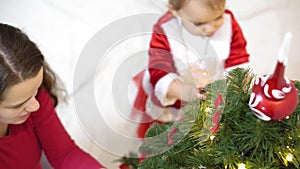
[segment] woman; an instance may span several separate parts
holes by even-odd
[[[28,37],[28,36],[19,29],[9,25],[0,23],[0,160],[1,168],[14,168],[37,169],[41,168],[40,163],[41,152],[44,151],[50,164],[55,168],[75,169],[78,168],[104,168],[101,164],[79,148],[70,137],[63,127],[54,109],[58,102],[58,91],[56,85],[56,80],[54,72],[47,65],[41,52],[33,42]]]

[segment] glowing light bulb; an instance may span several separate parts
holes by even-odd
[[[212,108],[208,107],[204,110],[207,112],[211,112],[212,110]]]
[[[238,165],[238,169],[246,169],[246,165],[243,163],[242,163]]]
[[[214,140],[215,138],[215,136],[211,135],[210,138],[210,140]]]
[[[286,160],[290,162],[293,161],[293,155],[289,153],[286,157]]]

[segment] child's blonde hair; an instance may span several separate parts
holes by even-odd
[[[208,7],[211,7],[211,9],[216,10],[220,10],[225,8],[225,6],[226,0],[201,0],[205,2]],[[173,10],[177,10],[176,11],[181,9],[184,5],[190,1],[191,0],[169,0],[168,5],[169,8]]]

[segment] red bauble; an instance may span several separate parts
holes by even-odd
[[[252,90],[250,97],[249,105],[255,115],[261,119],[267,121],[273,120],[274,121],[282,120],[288,118],[295,110],[297,106],[298,102],[298,94],[297,90],[294,85],[293,82],[288,80],[289,84],[287,85],[288,87],[281,88],[281,90],[276,89],[268,87],[272,84],[273,80],[267,80],[267,82],[263,79],[265,79],[269,76],[267,74],[266,76],[256,79],[255,83]],[[284,90],[285,89],[289,90],[289,92],[285,93]],[[280,97],[275,97],[278,96]]]
[[[123,163],[119,166],[119,169],[131,169],[131,166],[129,164]]]
[[[250,96],[249,105],[252,111],[256,116],[265,121],[276,121],[285,119],[289,117],[295,110],[297,106],[298,102],[298,92],[293,82],[290,80],[284,77],[284,71],[287,60],[287,55],[291,34],[287,34],[284,39],[283,44],[279,53],[277,65],[275,71],[272,75],[267,75],[260,77],[256,79]]]

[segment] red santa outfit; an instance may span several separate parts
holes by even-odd
[[[103,168],[98,162],[89,155],[81,150],[70,137],[63,127],[54,109],[53,103],[48,92],[45,90],[40,90],[36,97],[41,107],[36,112],[32,112],[29,118],[24,123],[16,125],[8,125],[9,132],[8,136],[0,137],[0,168],[11,169],[15,169],[19,168],[26,169],[41,169],[40,165],[41,151],[44,150],[48,160],[54,168],[69,169],[83,169],[81,168],[98,169]]]
[[[162,16],[154,26],[152,37],[150,44],[149,55],[148,69],[135,77],[135,81],[138,83],[139,89],[134,106],[134,111],[144,112],[138,133],[139,137],[144,137],[145,132],[154,121],[164,122],[173,121],[180,119],[180,113],[181,101],[174,99],[167,99],[166,95],[170,85],[174,79],[186,82],[188,69],[194,62],[198,62],[201,57],[197,56],[201,51],[205,51],[208,45],[212,48],[217,60],[210,62],[209,56],[205,59],[206,69],[211,69],[211,80],[215,80],[224,77],[224,71],[219,70],[219,66],[211,66],[211,64],[219,65],[217,63],[218,61],[225,72],[237,67],[249,67],[249,56],[246,50],[246,41],[240,28],[232,13],[228,10],[226,10],[224,16],[224,21],[221,27],[216,31],[212,37],[207,38],[207,37],[196,36],[187,32],[183,26],[180,18],[176,17],[169,12]],[[200,52],[196,52],[199,47]]]

